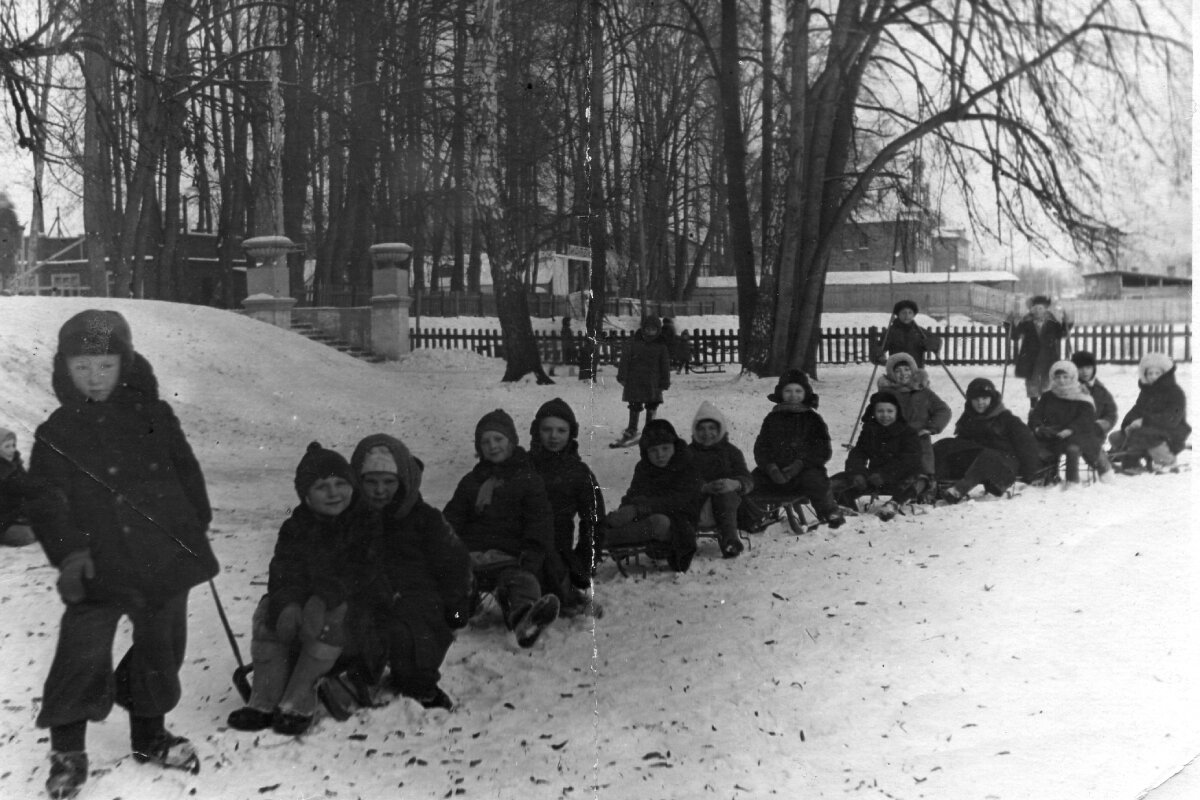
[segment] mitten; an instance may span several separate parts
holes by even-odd
[[[851,480],[851,486],[858,491],[865,491],[868,487],[866,476],[859,474],[855,474]]]
[[[95,568],[88,549],[71,552],[63,561],[60,566],[60,572],[57,582],[57,588],[64,602],[68,604],[74,604],[83,600],[86,595],[85,581],[95,578]]]
[[[867,476],[866,482],[869,487],[873,489],[880,489],[884,484],[884,480],[882,476],[877,473],[874,473]]]
[[[803,468],[803,462],[800,458],[793,462],[782,469],[782,473],[788,481],[790,480],[799,474]]]
[[[776,464],[771,464],[765,469],[768,475],[775,484],[784,484],[788,482],[788,479]]]

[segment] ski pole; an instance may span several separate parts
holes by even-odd
[[[963,397],[966,398],[965,392],[954,377],[948,367],[943,360],[940,354],[935,351],[929,351],[933,355],[937,356],[938,362],[943,368],[953,384]],[[918,325],[914,323],[914,327],[922,334],[927,334],[927,332]]]
[[[879,365],[876,359],[872,358],[873,369],[861,402],[859,411],[855,418],[849,442],[842,445],[848,449],[852,447],[857,428],[863,414],[875,380]],[[896,315],[892,314],[889,318],[888,325],[880,345],[880,353],[886,356],[886,347]]]

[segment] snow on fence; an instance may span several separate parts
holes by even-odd
[[[1191,361],[1191,325],[1101,325],[1073,327],[1069,335],[1070,351],[1087,350],[1093,352],[1101,363],[1136,364],[1146,352],[1163,352],[1178,361]],[[1013,357],[1016,348],[1003,326],[952,327],[931,329],[943,339],[940,354],[943,364],[1002,364]],[[876,327],[822,329],[818,352],[818,364],[862,363],[869,360],[871,344],[882,339],[882,330]],[[468,349],[490,357],[503,357],[503,340],[500,330],[413,330],[410,336],[413,348]],[[738,333],[730,330],[693,330],[689,336],[692,364],[726,364],[739,362]],[[565,342],[561,333],[534,332],[534,337],[544,363],[572,363],[585,337],[581,331]],[[631,332],[611,330],[600,340],[600,364],[614,364]]]

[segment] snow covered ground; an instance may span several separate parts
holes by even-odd
[[[775,525],[738,560],[724,561],[707,541],[687,575],[651,571],[624,579],[605,563],[596,582],[605,617],[555,623],[532,651],[521,651],[500,628],[467,628],[450,651],[441,684],[460,704],[454,712],[427,711],[404,699],[339,724],[325,718],[301,741],[230,731],[223,720],[240,702],[229,680],[235,665],[206,586],[193,590],[183,699],[168,724],[197,742],[204,761],[200,775],[169,774],[134,762],[127,754],[127,722],[120,712],[88,730],[93,770],[83,800],[199,798],[712,798],[1170,799],[1200,796],[1194,769],[1159,787],[1200,752],[1200,592],[1194,473],[1129,478],[1072,492],[1031,488],[1014,499],[975,502],[884,523],[870,516],[798,537]],[[50,363],[60,322],[88,305],[116,308],[131,320],[136,348],[149,358],[206,471],[216,515],[211,534],[222,568],[217,585],[247,655],[250,614],[262,590],[276,531],[295,500],[291,476],[305,445],[314,438],[347,454],[360,437],[380,430],[400,436],[426,464],[425,496],[440,507],[474,459],[471,436],[478,416],[499,405],[512,413],[523,436],[537,406],[556,395],[570,402],[582,420],[581,450],[614,503],[628,484],[637,451],[608,449],[626,418],[610,368],[594,388],[569,378],[551,386],[499,383],[502,364],[465,352],[419,351],[399,364],[371,366],[293,334],[214,309],[142,301],[0,298],[0,425],[16,430],[26,458],[33,430],[51,409]],[[0,640],[7,677],[0,691],[0,798],[41,797],[49,738],[33,724],[61,613],[52,571],[37,548],[0,552]],[[684,433],[702,398],[715,402],[730,419],[734,443],[750,449],[774,381],[715,374],[681,376],[670,391],[662,413]],[[836,444],[847,441],[871,367],[823,367],[817,389]],[[1101,367],[1101,377],[1126,409],[1136,396],[1134,367]],[[958,410],[963,403],[943,374],[934,373],[935,388]],[[1000,368],[954,370],[960,384],[979,374],[1000,380]],[[1006,400],[1023,413],[1021,385],[1008,376]],[[1190,364],[1179,369],[1190,394]]]

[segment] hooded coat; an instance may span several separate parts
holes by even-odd
[[[940,478],[944,478],[943,469],[950,464],[952,455],[958,451],[990,449],[1006,457],[1012,466],[1012,475],[1019,475],[1027,481],[1033,480],[1041,466],[1037,441],[1029,427],[1004,406],[999,393],[987,379],[975,379],[967,387],[967,397],[989,396],[990,402],[984,413],[976,413],[969,398],[963,413],[956,424],[954,438],[941,440],[935,444]]]
[[[802,404],[778,403],[765,417],[753,448],[753,454],[756,465],[765,471],[772,463],[782,469],[800,460],[807,467],[823,467],[832,456],[832,446],[827,426],[822,417],[816,412],[817,396],[811,393]]]
[[[1186,395],[1176,381],[1176,367],[1172,365],[1152,383],[1146,383],[1145,376],[1147,364],[1143,358],[1143,364],[1139,365],[1139,394],[1136,403],[1123,418],[1121,425],[1123,432],[1135,419],[1143,419],[1142,425],[1129,433],[1140,431],[1137,436],[1150,448],[1164,441],[1173,454],[1183,450],[1192,429],[1186,420]]]
[[[647,423],[639,444],[641,457],[635,468],[631,482],[619,505],[636,507],[639,519],[658,513],[669,517],[671,537],[667,559],[673,570],[682,572],[688,569],[697,548],[697,533],[700,509],[704,500],[701,490],[702,481],[686,443],[677,436],[673,437],[674,453],[665,467],[659,467],[650,462],[647,451],[668,433],[673,436],[674,430],[663,420],[657,419]]]
[[[845,471],[849,476],[878,474],[888,486],[901,485],[922,475],[920,438],[903,416],[903,410],[898,407],[896,420],[886,427],[875,419],[875,409],[878,402],[891,402],[895,396],[881,392],[874,394],[862,419],[863,425],[859,438],[847,456]]]
[[[169,404],[159,398],[157,381],[149,363],[124,343],[119,382],[107,400],[94,403],[74,387],[61,350],[55,357],[51,384],[61,405],[36,431],[29,476],[53,493],[45,513],[32,514],[33,527],[51,563],[57,567],[70,552],[88,549],[96,572],[86,588],[89,600],[120,599],[158,603],[217,575],[218,565],[205,532],[212,516],[202,471]]]
[[[931,389],[928,375],[908,353],[897,353],[886,360],[885,374],[876,381],[878,389],[894,395],[900,404],[900,411],[910,427],[917,431],[928,430],[935,435],[942,432],[953,417],[950,407]],[[907,363],[914,372],[908,384],[900,382],[896,376],[895,367]]]
[[[617,380],[623,386],[622,401],[628,403],[662,403],[664,392],[670,388],[670,353],[668,345],[661,334],[652,340],[647,341],[640,328],[630,338],[623,351],[618,367]]]
[[[708,401],[703,400],[692,422],[693,440],[688,446],[693,461],[700,476],[705,483],[724,478],[732,478],[738,481],[740,485],[739,493],[745,495],[753,489],[754,483],[742,451],[729,441],[726,421],[721,411]],[[719,428],[719,440],[711,446],[702,445],[695,440],[694,433],[699,423],[704,420],[711,420],[717,423]]]
[[[541,406],[531,424],[530,460],[537,473],[542,477],[553,513],[555,548],[565,565],[573,585],[580,589],[591,585],[591,571],[595,556],[596,527],[606,514],[602,492],[594,475],[578,454],[578,423],[568,404],[557,397]],[[541,446],[538,428],[541,420],[547,417],[556,417],[569,423],[570,438],[563,450],[554,453]],[[575,518],[579,520],[578,546],[575,543]]]
[[[1029,426],[1039,440],[1057,446],[1063,441],[1057,435],[1064,430],[1070,430],[1071,434],[1065,441],[1079,445],[1085,455],[1093,458],[1100,448],[1103,440],[1096,425],[1095,405],[1090,395],[1078,382],[1077,368],[1070,362],[1060,361],[1050,366],[1052,370],[1064,369],[1072,374],[1072,384],[1066,397],[1057,386],[1042,394],[1029,415]]]

